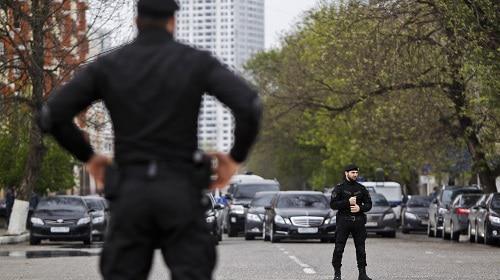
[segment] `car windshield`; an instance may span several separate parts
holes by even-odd
[[[254,198],[254,197],[257,192],[268,191],[279,191],[279,187],[278,185],[270,184],[256,184],[254,185],[241,185],[236,188],[235,192],[234,197],[238,199],[250,199]]]
[[[497,195],[493,197],[491,204],[491,208],[496,210],[500,210],[500,195]]]
[[[51,198],[46,198],[41,200],[37,206],[36,211],[65,211],[84,212],[86,211],[86,207],[82,199],[71,197],[55,197]]]
[[[104,206],[102,202],[96,199],[85,199],[85,201],[89,209],[100,210],[104,210]]]
[[[423,207],[425,208],[429,207],[432,199],[432,197],[428,197],[427,196],[423,197],[411,197],[407,204],[408,207]]]
[[[275,194],[266,194],[254,198],[251,203],[250,206],[253,207],[264,207],[270,204]]]
[[[470,195],[466,196],[462,196],[458,204],[460,207],[464,207],[469,208],[476,204],[476,203],[481,197],[481,195]]]
[[[388,201],[386,199],[383,195],[376,194],[372,194],[371,197],[373,207],[374,206],[387,206],[388,208],[389,204]]]
[[[481,191],[480,190],[472,189],[463,189],[461,190],[444,190],[443,193],[442,198],[442,202],[445,204],[450,204],[459,194],[476,193],[481,193]]]
[[[324,209],[328,208],[328,204],[326,199],[324,195],[320,194],[285,194],[280,196],[278,201],[277,208],[309,208]]]

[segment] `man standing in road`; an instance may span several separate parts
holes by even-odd
[[[174,280],[211,280],[215,262],[215,244],[206,227],[202,202],[202,191],[210,186],[214,188],[224,186],[246,158],[258,132],[261,115],[261,104],[257,94],[244,82],[209,54],[174,41],[172,35],[175,29],[175,13],[179,8],[175,0],[139,0],[137,24],[139,35],[133,42],[111,53],[101,57],[76,74],[74,78],[53,94],[41,111],[41,123],[43,130],[52,134],[60,144],[82,161],[87,163],[89,171],[99,181],[105,180],[104,193],[111,202],[111,223],[102,252],[100,267],[104,279],[136,280],[147,279],[150,270],[155,248],[159,246]],[[197,152],[197,127],[200,104],[204,93],[212,95],[230,108],[235,116],[235,139],[233,147],[229,154],[217,153],[207,156]],[[110,113],[115,133],[115,153],[114,164],[110,166],[108,158],[95,154],[72,120],[74,116],[98,100],[103,100]],[[209,159],[216,159],[217,163],[213,170]],[[211,183],[212,171],[218,178]]]
[[[334,280],[341,280],[341,275],[342,257],[346,243],[350,234],[352,234],[356,250],[357,263],[359,272],[358,280],[371,280],[366,273],[366,261],[365,242],[367,233],[365,228],[366,218],[365,213],[369,211],[372,207],[372,202],[369,193],[365,187],[356,181],[358,177],[359,171],[357,165],[351,164],[345,168],[344,182],[339,184],[333,189],[331,199],[331,209],[338,210],[336,219],[337,221],[335,247],[333,254],[332,262],[335,272]]]

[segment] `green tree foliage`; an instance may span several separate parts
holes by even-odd
[[[450,151],[468,150],[471,155],[474,171],[479,173],[488,190],[493,190],[492,180],[500,173],[498,162],[499,125],[498,98],[498,41],[492,37],[498,30],[498,15],[492,11],[499,5],[492,1],[371,1],[369,5],[350,0],[344,3],[325,1],[323,6],[309,13],[297,30],[283,39],[282,48],[257,55],[247,66],[263,96],[267,107],[266,126],[256,154],[264,153],[266,158],[281,158],[281,164],[273,165],[284,174],[298,174],[284,163],[294,162],[294,167],[304,165],[296,157],[311,159],[300,172],[316,189],[339,178],[344,164],[355,161],[364,168],[364,174],[372,177],[376,167],[384,167],[387,177],[411,184],[418,170],[425,164],[431,163],[435,171],[448,171],[455,163],[456,157],[450,155]],[[250,165],[259,168],[259,156],[255,156]],[[285,141],[289,146],[284,150],[278,148]]]
[[[21,105],[16,104],[9,108],[3,108],[2,113],[3,118],[0,122],[1,129],[0,134],[0,186],[6,187],[9,186],[19,187],[21,183],[26,162],[28,155],[28,144],[29,146],[28,133],[29,125],[27,124],[30,120],[28,109]],[[73,166],[75,162],[71,156],[56,144],[53,139],[49,138],[44,140],[44,156],[41,166],[41,174],[34,187],[35,191],[40,194],[68,189],[74,186]]]

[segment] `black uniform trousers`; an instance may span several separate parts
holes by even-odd
[[[332,264],[334,268],[339,269],[342,264],[342,258],[346,243],[350,234],[352,234],[356,250],[356,256],[357,260],[358,268],[363,268],[367,266],[366,261],[365,242],[367,235],[365,226],[366,218],[365,216],[338,216],[336,223],[336,233],[335,248],[333,253]]]
[[[165,263],[170,269],[172,280],[210,280],[216,263],[215,242],[208,230],[201,201],[202,194],[200,184],[206,184],[196,177],[194,167],[172,167],[155,168],[155,176],[147,175],[147,168],[139,167],[132,167],[120,168],[119,192],[110,203],[111,216],[110,221],[110,227],[104,243],[100,264],[101,272],[105,280],[138,280],[147,279],[151,266],[155,249],[160,247]]]

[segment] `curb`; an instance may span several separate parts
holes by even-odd
[[[0,245],[5,244],[13,244],[25,242],[29,240],[29,234],[30,233],[26,232],[18,235],[14,235],[6,236],[8,235],[0,236]]]

